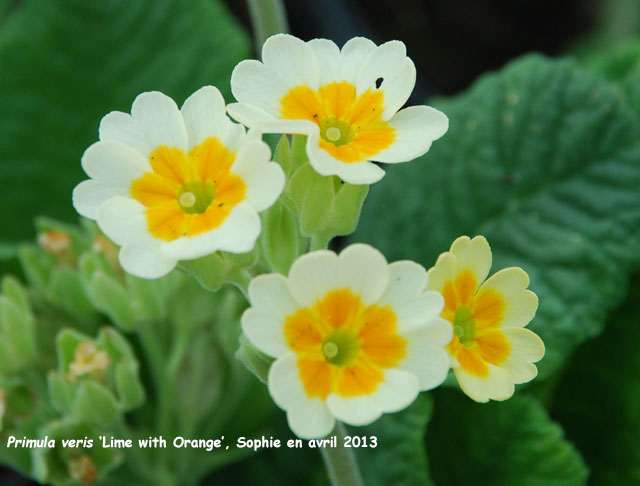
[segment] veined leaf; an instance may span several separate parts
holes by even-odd
[[[161,1],[151,0],[61,0],[51,1],[27,0],[5,20],[0,31],[0,178],[3,186],[0,195],[0,241],[16,241],[31,235],[33,217],[42,214],[70,221],[77,219],[71,204],[71,191],[76,184],[86,177],[81,170],[80,159],[84,150],[97,139],[99,120],[108,112],[114,110],[129,111],[134,97],[143,91],[159,90],[174,98],[178,104],[202,85],[215,84],[228,96],[231,70],[249,51],[248,39],[219,1],[210,0]]]
[[[638,319],[640,312],[640,276],[636,276],[629,296],[621,308],[610,316],[605,332],[597,339],[587,343],[578,350],[570,367],[556,386],[555,396],[550,408],[553,416],[565,426],[567,433],[584,455],[591,469],[591,484],[616,485],[640,484],[640,415],[640,356],[638,349],[640,334]]]
[[[628,274],[640,261],[640,120],[604,80],[565,60],[554,61],[531,55],[510,65],[500,72],[483,77],[468,93],[434,104],[450,117],[450,130],[423,159],[389,170],[383,181],[372,188],[355,240],[369,242],[383,251],[389,259],[412,258],[428,267],[433,265],[439,253],[447,250],[456,236],[484,234],[492,246],[494,261],[493,271],[509,266],[519,266],[529,273],[532,288],[540,298],[540,308],[530,327],[543,338],[548,352],[539,365],[541,376],[556,370],[574,346],[601,332],[608,314],[624,297]]]
[[[427,436],[427,447],[434,483],[440,486],[454,485],[529,486],[571,486],[585,484],[588,472],[582,459],[573,446],[564,439],[561,427],[551,421],[541,404],[531,396],[519,395],[506,402],[492,402],[488,404],[477,404],[455,390],[441,389],[435,393],[435,410]]]
[[[432,484],[429,474],[428,464],[424,441],[425,430],[433,411],[433,401],[428,394],[422,393],[410,407],[398,413],[386,414],[381,418],[365,428],[350,428],[350,436],[366,437],[370,446],[372,435],[377,441],[377,448],[356,448],[358,464],[363,476],[364,482],[367,486],[408,485],[425,485]]]

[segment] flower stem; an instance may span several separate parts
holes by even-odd
[[[337,420],[334,430],[330,435],[337,437],[337,448],[331,448],[326,447],[321,449],[322,456],[330,479],[333,486],[360,486],[363,484],[361,475],[352,448],[344,448],[344,439],[346,432],[344,425]]]
[[[289,31],[286,13],[282,0],[248,0],[248,4],[254,35],[256,49],[256,53],[260,54],[265,40],[272,35],[279,33],[286,33]]]
[[[333,236],[328,236],[320,234],[317,234],[312,236],[310,240],[309,251],[313,251],[318,250],[327,249],[328,246]]]

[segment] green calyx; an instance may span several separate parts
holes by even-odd
[[[178,191],[177,196],[178,203],[182,211],[189,214],[204,213],[213,201],[215,199],[216,191],[214,184],[210,181],[202,181],[198,180],[188,182]]]
[[[465,346],[471,346],[476,334],[475,331],[476,323],[473,319],[471,310],[467,307],[463,306],[456,310],[453,323],[454,333],[458,338],[461,344]]]
[[[347,122],[332,117],[320,121],[319,123],[321,136],[324,140],[337,146],[341,146],[349,143],[355,139],[355,131],[351,125]]]
[[[322,352],[325,359],[328,363],[339,366],[348,366],[354,363],[356,359],[361,346],[361,340],[352,332],[348,330],[338,329],[326,337],[322,343]]]

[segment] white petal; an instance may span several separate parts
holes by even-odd
[[[185,150],[187,146],[187,134],[183,118],[177,106],[173,100],[160,92],[147,92],[139,95],[134,101],[132,106],[131,115],[120,112],[112,112],[103,117],[99,131],[101,141],[112,140],[121,142],[134,148],[146,156],[160,145],[179,148]]]
[[[246,310],[242,317],[242,329],[246,336],[256,347],[270,356],[277,357],[282,355],[289,351],[283,331],[286,316],[294,313],[298,308],[289,291],[286,277],[276,274],[256,276],[251,282],[248,289],[249,297],[252,307]]]
[[[277,317],[282,319],[298,310],[299,306],[293,298],[289,290],[289,284],[287,278],[279,274],[276,273],[257,276],[253,278],[248,288],[249,298],[252,307],[263,312],[269,313]]]
[[[177,260],[166,257],[161,252],[157,241],[149,237],[134,243],[128,243],[123,246],[119,253],[119,260],[122,267],[126,272],[138,277],[148,279],[153,279],[161,277],[169,273],[177,265]]]
[[[260,62],[255,60],[246,60],[241,62],[234,68],[231,78],[231,88],[234,96],[241,105],[251,105],[258,109],[269,120],[279,119],[281,115],[281,98],[295,85],[278,74],[272,72]],[[244,123],[242,119],[238,118],[230,109],[231,116]]]
[[[230,116],[239,122],[263,133],[282,133],[305,134],[310,134],[314,132],[319,132],[318,126],[314,123],[308,120],[281,120],[251,104],[239,102],[227,105],[227,110]]]
[[[477,236],[472,239],[464,236],[456,239],[453,243],[450,250],[456,257],[458,261],[458,273],[469,269],[475,276],[478,287],[486,279],[492,264],[492,255],[490,247],[486,239],[482,236]]]
[[[371,184],[378,181],[384,176],[385,172],[375,164],[365,161],[359,162],[345,163],[333,157],[327,152],[319,146],[319,132],[313,133],[308,136],[306,148],[310,163],[315,170],[320,174],[326,176],[336,175],[346,182],[353,184]]]
[[[445,282],[455,280],[458,270],[458,261],[456,256],[449,252],[445,252],[440,254],[434,266],[428,272],[428,278],[427,289],[440,292],[443,290]]]
[[[346,42],[341,51],[341,60],[340,73],[336,80],[340,81],[345,80],[357,86],[358,75],[365,61],[372,52],[376,49],[376,45],[369,39],[361,37],[355,37]]]
[[[451,325],[447,321],[437,318],[424,325],[402,333],[407,342],[407,355],[397,366],[414,374],[418,379],[421,391],[432,389],[441,384],[447,376],[450,360],[448,355],[444,348],[451,340],[453,334]]]
[[[101,230],[113,241],[117,244],[122,246],[130,242],[144,241],[148,238],[152,238],[148,232],[146,218],[144,214],[145,207],[137,201],[128,197],[116,196],[107,200],[98,208],[96,221]]]
[[[181,237],[173,241],[162,243],[162,252],[168,257],[182,260],[195,259],[219,251],[225,251],[233,253],[244,253],[253,249],[261,228],[260,219],[255,210],[246,203],[242,202],[234,207],[221,226],[196,236],[190,237]]]
[[[521,359],[516,356],[510,355],[501,363],[501,367],[510,377],[515,384],[519,384],[529,382],[537,376],[538,373],[537,366],[528,361]]]
[[[111,239],[122,247],[119,253],[120,264],[125,271],[137,277],[150,279],[158,278],[167,274],[175,267],[177,260],[164,256],[160,251],[160,242],[148,233],[144,212],[144,206],[131,198],[116,196],[103,203],[99,208],[96,221],[101,230]]]
[[[329,291],[341,288],[342,283],[338,281],[338,258],[335,253],[327,250],[320,250],[303,255],[294,262],[289,273],[289,290],[296,301],[303,307],[310,307],[319,299],[323,298]]]
[[[400,306],[412,298],[416,297],[424,292],[428,280],[426,270],[420,264],[407,260],[394,262],[389,265],[389,283],[385,292],[378,304],[382,306],[391,305]]]
[[[501,401],[508,399],[514,394],[514,384],[507,373],[501,369],[492,365],[488,365],[490,374],[486,377],[480,377],[475,375],[471,375],[460,368],[454,368],[455,375],[461,388],[469,397],[478,402],[487,402],[491,399]]]
[[[409,97],[415,85],[416,77],[416,72],[414,64],[406,55],[406,47],[401,41],[390,41],[376,48],[366,59],[358,76],[357,96],[370,89],[376,89],[376,80],[382,77],[382,82],[379,88],[384,94],[383,106],[384,110],[382,116],[384,120],[388,120],[402,107]]]
[[[111,141],[100,141],[90,146],[84,153],[81,162],[84,171],[92,178],[107,183],[129,188],[132,181],[139,178],[146,172],[151,171],[151,167],[147,159],[142,156],[139,152],[126,145],[119,142]]]
[[[275,163],[269,163],[272,154],[267,144],[261,141],[251,141],[243,146],[239,151],[235,161],[231,168],[231,172],[241,177],[247,185],[247,190],[245,201],[255,209],[261,211],[271,206],[278,198],[284,188],[285,176],[280,166]]]
[[[319,398],[315,398],[307,401],[304,405],[293,407],[287,412],[287,416],[289,427],[297,436],[305,439],[322,438],[330,434],[335,425],[335,418],[330,412],[325,402]]]
[[[398,320],[397,325],[400,330],[408,330],[423,324],[439,315],[444,307],[444,299],[440,293],[433,291],[428,291],[423,294],[414,298],[400,306],[392,306]]]
[[[263,45],[262,54],[263,63],[268,68],[270,72],[278,74],[281,78],[287,80],[291,86],[305,85],[316,91],[319,86],[319,69],[318,62],[313,49],[305,42],[291,35],[285,34],[277,34],[267,39]]]
[[[281,167],[276,162],[271,162],[256,170],[248,177],[245,180],[247,185],[246,202],[259,212],[271,207],[277,200],[282,192],[286,181],[286,177]]]
[[[281,408],[287,411],[287,416],[290,427],[297,436],[308,439],[323,437],[330,433],[335,424],[335,420],[329,411],[323,400],[317,397],[309,398],[306,394],[299,376],[296,356],[291,353],[278,358],[272,365],[269,371],[268,382],[269,391],[275,403]]]
[[[337,419],[352,425],[367,425],[379,418],[382,413],[390,413],[404,409],[414,401],[417,396],[419,388],[418,380],[414,374],[398,369],[389,369],[384,371],[384,381],[379,384],[372,394],[346,398],[333,393],[328,396],[326,401],[330,411]]]
[[[218,89],[212,86],[205,86],[194,93],[185,101],[181,109],[189,139],[189,149],[200,144],[206,139],[212,137],[218,138],[229,149],[228,140],[223,140],[229,131],[237,131],[237,134],[244,134],[244,129],[231,122],[226,115],[226,109],[224,100]]]
[[[453,337],[453,329],[449,321],[438,316],[427,320],[421,325],[406,330],[402,330],[401,333],[408,341],[416,342],[418,347],[422,345],[429,346],[433,346],[443,348],[448,345]]]
[[[245,335],[254,346],[261,351],[266,354],[273,357],[278,357],[283,355],[290,351],[286,343],[283,330],[284,322],[284,318],[278,318],[273,314],[264,312],[255,308],[249,308],[243,313],[241,321],[242,329]]]
[[[431,143],[441,137],[448,130],[448,119],[442,112],[427,106],[414,106],[404,109],[392,116],[388,123],[395,131],[395,138],[391,146],[372,157],[374,161],[392,163],[410,161],[425,154],[429,150]]]
[[[250,137],[245,130],[244,126],[233,122],[227,118],[225,122],[222,124],[221,131],[218,137],[222,145],[231,151],[237,151],[248,142],[253,140],[260,139],[261,135],[260,132],[254,131],[254,135]]]
[[[313,39],[307,43],[312,49],[316,56],[318,64],[321,68],[319,72],[319,85],[322,86],[326,84],[338,81],[344,81],[339,76],[341,65],[341,58],[340,51],[335,43],[327,39]]]
[[[515,327],[513,328],[508,327],[500,329],[508,340],[511,347],[511,354],[521,359],[532,362],[537,362],[545,355],[545,347],[543,341],[535,333],[528,329]]]
[[[377,302],[383,294],[388,284],[389,276],[388,264],[381,252],[371,246],[363,244],[354,244],[342,250],[338,258],[338,282],[351,290],[355,295],[359,295],[366,306],[371,305]]]
[[[505,308],[504,317],[500,324],[501,327],[524,327],[532,320],[538,307],[538,297],[531,291],[526,289],[529,283],[529,276],[521,269],[516,267],[504,268],[486,280],[479,290],[478,294],[487,290],[493,290],[500,294],[505,302]]]
[[[251,141],[256,141],[254,140],[262,141],[262,137],[263,133],[259,130],[255,128],[251,128],[247,131],[246,136],[247,134],[247,139]]]
[[[104,202],[113,197],[118,196],[126,196],[129,192],[128,188],[122,186],[114,185],[90,179],[82,182],[74,188],[72,196],[73,205],[79,214],[93,220],[97,218],[98,209]]]

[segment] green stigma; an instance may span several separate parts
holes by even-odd
[[[321,347],[322,352],[325,359],[328,363],[339,366],[348,366],[354,363],[360,350],[361,342],[353,332],[346,330],[338,329],[326,337],[323,341]]]
[[[355,131],[351,125],[348,122],[336,119],[334,116],[320,121],[319,125],[320,127],[320,135],[324,140],[333,144],[336,146],[341,146],[350,143],[355,137]]]
[[[476,323],[472,317],[472,313],[468,307],[462,306],[456,310],[453,323],[454,333],[458,338],[461,344],[465,346],[471,346],[476,334],[475,331]]]
[[[204,213],[215,198],[216,192],[214,184],[210,181],[198,181],[189,181],[178,191],[177,196],[178,203],[182,211],[189,214],[200,213]]]

